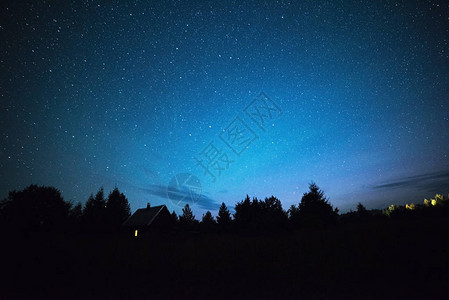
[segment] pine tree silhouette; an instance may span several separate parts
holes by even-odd
[[[186,204],[184,208],[182,210],[183,213],[182,214],[179,218],[179,223],[182,227],[190,229],[195,225],[195,217],[189,205],[190,204]]]
[[[217,222],[220,229],[221,230],[227,230],[230,228],[232,221],[231,214],[228,209],[225,203],[223,201],[220,207],[217,218]]]

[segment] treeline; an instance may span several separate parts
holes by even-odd
[[[257,232],[282,231],[301,228],[329,228],[344,223],[351,223],[384,220],[390,218],[413,218],[431,216],[449,216],[449,200],[438,193],[433,200],[424,199],[424,204],[407,204],[403,206],[392,205],[382,210],[368,210],[359,202],[356,210],[340,215],[338,209],[333,207],[325,196],[323,192],[315,183],[310,183],[308,192],[304,193],[298,205],[292,205],[289,209],[284,210],[280,200],[273,196],[263,199],[251,198],[247,195],[245,199],[236,203],[233,215],[223,202],[215,218],[209,210],[198,221],[188,203],[182,210],[182,214],[178,216],[173,210],[171,215],[173,227],[169,230],[212,232]],[[6,230],[25,233],[44,231],[67,231],[112,232],[120,230],[123,223],[130,215],[130,207],[126,196],[116,187],[105,197],[103,187],[95,195],[91,194],[84,206],[80,203],[74,205],[63,200],[60,192],[57,188],[31,185],[21,191],[11,191],[7,198],[0,202],[0,230]]]
[[[407,219],[426,218],[445,217],[449,217],[449,194],[446,198],[441,194],[436,194],[435,198],[429,200],[425,198],[422,204],[417,204],[413,203],[402,205],[391,205],[384,209],[378,209],[368,210],[360,203],[358,203],[356,211],[351,211],[339,216],[339,222],[344,223],[363,222],[390,219]]]
[[[72,203],[64,201],[59,190],[53,187],[31,185],[21,191],[10,191],[8,197],[0,202],[0,223],[1,229],[26,234],[34,232],[43,232],[92,231],[114,231],[119,229],[121,225],[130,215],[130,207],[127,199],[123,193],[122,194],[116,186],[105,198],[103,187],[95,195],[91,194],[84,206],[80,203],[73,205]]]
[[[178,219],[173,211],[172,215],[177,224],[180,229],[207,231],[205,232],[216,231],[276,231],[285,230],[293,228],[310,227],[318,228],[331,227],[336,225],[338,221],[338,209],[333,207],[320,189],[315,183],[310,183],[308,192],[304,193],[300,202],[297,206],[293,205],[287,210],[283,209],[281,201],[274,196],[269,197],[262,200],[255,198],[251,198],[247,195],[245,199],[239,202],[235,206],[235,212],[232,216],[225,203],[221,203],[216,220],[208,210],[202,217],[200,222],[196,219],[187,203],[183,209],[181,214]]]
[[[196,219],[187,203],[178,219],[174,211],[172,216],[178,227],[182,229],[210,232],[219,231],[249,231],[253,232],[262,231],[279,231],[303,228],[330,228],[340,224],[380,221],[391,219],[407,219],[432,217],[449,217],[449,198],[437,193],[434,199],[424,199],[423,204],[391,205],[387,208],[369,210],[359,202],[355,210],[340,215],[338,208],[334,208],[317,185],[313,183],[308,186],[310,191],[304,193],[298,205],[293,205],[287,210],[283,209],[280,200],[273,196],[260,200],[256,198],[251,199],[247,194],[245,199],[237,203],[235,207],[235,212],[233,216],[223,202],[215,219],[209,210],[202,217],[200,222]]]

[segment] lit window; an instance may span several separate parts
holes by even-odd
[[[136,229],[134,234],[136,238],[138,235],[138,230]]]

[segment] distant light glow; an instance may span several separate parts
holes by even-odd
[[[406,209],[409,210],[415,210],[416,206],[413,202],[412,204],[406,204]]]
[[[136,229],[134,233],[134,236],[137,237],[138,235],[138,230]]]

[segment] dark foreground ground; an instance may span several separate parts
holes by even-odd
[[[449,299],[449,222],[443,219],[427,219],[341,225],[333,230],[314,230],[291,232],[282,234],[246,235],[229,234],[223,235],[186,234],[174,233],[137,239],[121,235],[42,235],[35,235],[24,239],[2,236],[0,299],[176,299],[180,298],[211,299],[284,299],[288,298],[341,299]]]

